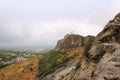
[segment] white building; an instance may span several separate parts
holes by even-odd
[[[23,57],[17,57],[15,61],[18,62],[26,61],[27,59]]]

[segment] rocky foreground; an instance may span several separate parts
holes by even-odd
[[[66,62],[66,64],[58,68],[47,75],[41,78],[40,80],[120,80],[120,13],[116,15],[114,19],[108,22],[108,23],[105,27],[96,37],[92,36],[90,36],[84,37],[80,35],[70,34],[67,35],[62,39],[58,41],[57,45],[54,50],[59,51],[69,50],[73,50],[75,51],[70,51],[74,54],[78,54],[79,52],[79,51],[76,53],[75,49],[81,48],[78,50],[84,50],[83,53],[83,55],[77,59],[71,59],[70,61]]]

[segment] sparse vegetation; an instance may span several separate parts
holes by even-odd
[[[0,80],[36,80],[37,79],[38,71],[38,64],[40,57],[41,56],[35,56],[37,57],[33,57],[26,61],[18,63],[12,64],[0,69]]]
[[[72,60],[76,60],[75,61],[81,57],[83,53],[83,49],[81,48],[75,48],[77,49],[73,49],[61,51],[55,51],[53,50],[43,54],[42,57],[39,62],[39,76],[44,76],[52,72],[57,68],[63,65],[67,62]]]
[[[55,67],[59,65],[64,62],[65,62],[66,59],[65,54],[66,56],[65,52],[55,51],[50,51],[48,52],[43,54],[43,56],[39,63],[40,67],[39,65],[40,74],[42,74],[49,71],[50,70]]]

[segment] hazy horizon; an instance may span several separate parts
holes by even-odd
[[[43,0],[45,1],[37,0],[18,0],[20,1],[14,0],[1,0],[0,3],[0,49],[40,49],[38,48],[45,49],[50,49],[54,48],[57,43],[58,40],[64,37],[64,35],[72,32],[72,30],[75,34],[84,35],[82,36],[92,35],[96,36],[104,27],[107,22],[112,19],[114,18],[114,16],[120,12],[120,1],[118,0],[99,0],[101,1],[95,0],[90,0],[92,1],[86,0],[58,0],[60,1],[54,0]]]

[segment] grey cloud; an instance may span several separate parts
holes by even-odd
[[[83,35],[85,36],[89,34],[91,35],[95,35],[102,30],[105,24],[117,14],[120,10],[120,1],[118,0],[105,0],[99,0],[101,1],[93,0],[92,1],[86,0],[43,0],[45,1],[37,0],[19,0],[21,1],[13,0],[1,0],[0,3],[0,48],[53,48],[56,44],[58,39],[62,38],[65,34],[70,33],[73,31],[77,34]]]

